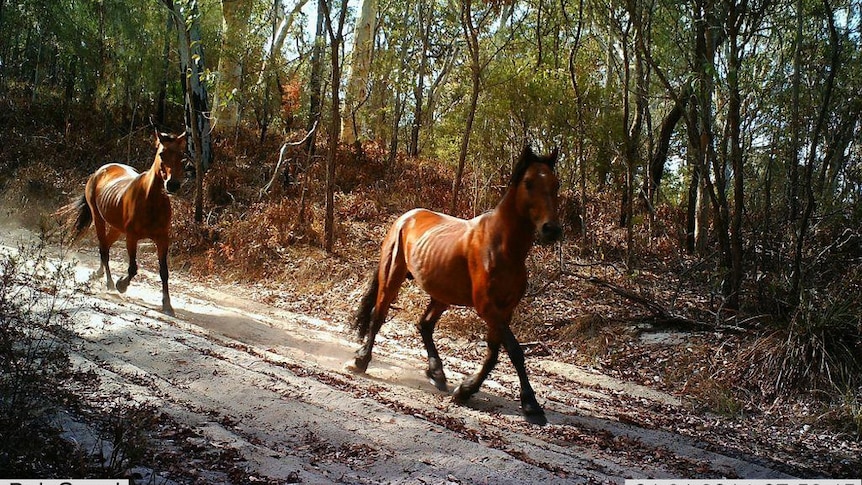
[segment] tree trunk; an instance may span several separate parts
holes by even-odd
[[[378,12],[378,0],[363,0],[360,9],[360,14],[357,18],[354,31],[354,42],[353,51],[350,58],[350,65],[343,116],[341,124],[341,140],[348,145],[356,143],[361,130],[360,122],[355,114],[368,98],[368,90],[367,86],[371,69],[374,40],[375,25]]]
[[[252,4],[249,0],[221,0],[224,28],[221,53],[218,65],[219,80],[215,94],[214,105],[217,124],[220,130],[230,130],[235,128],[239,122],[239,105],[238,100],[232,98],[232,94],[240,89],[243,72],[242,46],[246,44],[247,40]]]
[[[679,98],[661,124],[658,142],[652,158],[649,163],[647,192],[648,198],[651,204],[655,204],[658,190],[659,190],[664,173],[671,139],[676,126],[682,118],[687,104],[691,95],[691,91],[690,87],[686,87]]]
[[[461,188],[464,169],[468,152],[469,143],[478,103],[481,79],[481,71],[478,29],[474,26],[471,0],[462,0],[461,15],[462,26],[469,53],[471,80],[471,86],[470,101],[468,105],[464,132],[461,139],[458,162],[455,178],[453,182],[453,191],[450,212],[457,215],[458,200]]]
[[[409,142],[408,143],[408,155],[416,158],[419,154],[419,136],[423,120],[424,93],[425,89],[424,81],[426,75],[428,60],[428,52],[430,45],[430,15],[425,11],[433,12],[433,4],[429,6],[428,0],[419,0],[417,8],[417,17],[419,24],[418,29],[422,45],[414,86],[414,109]]]
[[[573,46],[569,54],[568,65],[569,73],[577,107],[577,120],[575,128],[576,150],[575,160],[579,169],[578,184],[580,195],[579,211],[578,216],[580,220],[580,231],[583,244],[581,245],[582,251],[586,246],[587,223],[586,212],[587,202],[586,191],[586,159],[583,141],[586,137],[585,116],[580,85],[577,78],[576,59],[579,48],[584,19],[584,0],[579,0],[578,9],[578,15]]]
[[[471,72],[471,94],[465,125],[465,130],[462,136],[459,153],[458,164],[455,177],[453,184],[453,192],[450,210],[451,214],[457,214],[458,199],[461,189],[464,169],[468,152],[468,148],[478,103],[480,79],[480,75],[477,69]]]
[[[311,130],[317,120],[321,119],[322,71],[321,55],[325,42],[324,32],[325,6],[326,0],[318,0],[316,24],[315,41],[311,58],[311,72],[309,84],[309,118],[307,122],[307,130]],[[307,150],[310,157],[314,155],[316,136],[313,136],[308,143]]]
[[[699,137],[694,130],[692,125],[688,129],[689,134],[689,138],[687,162],[690,169],[690,178],[687,193],[686,218],[686,226],[685,249],[688,254],[695,254],[697,246],[696,233],[697,235],[697,204],[700,182],[700,163],[696,160],[697,156],[696,141]]]
[[[695,250],[701,252],[706,249],[708,230],[708,215],[711,204],[716,215],[716,224],[721,225],[721,207],[709,173],[710,169],[717,167],[714,143],[713,112],[714,108],[713,101],[715,86],[714,74],[716,70],[715,55],[719,42],[715,36],[718,29],[715,14],[716,7],[712,0],[696,0],[695,5],[695,15],[697,27],[695,43],[695,74],[698,85],[696,100],[698,105],[697,131],[699,138],[696,151],[700,172],[695,230]],[[716,227],[716,234],[720,241],[728,235],[724,232],[727,227]],[[716,177],[723,177],[722,173],[716,172]]]
[[[199,13],[196,2],[191,2],[182,8],[180,4],[171,0],[163,0],[164,4],[173,12],[173,17],[179,38],[178,49],[180,54],[181,68],[181,75],[184,79],[188,76],[190,83],[183,82],[185,99],[186,129],[188,133],[194,134],[193,128],[199,133],[200,152],[200,170],[196,172],[196,177],[202,177],[209,168],[213,157],[212,150],[210,118],[207,90],[201,79],[205,64],[203,47],[200,31]],[[188,150],[192,153],[198,153],[193,136]],[[183,16],[183,11],[188,12],[188,17]]]
[[[624,151],[626,167],[625,185],[621,210],[621,223],[626,229],[626,261],[630,268],[634,261],[633,213],[635,182],[635,170],[640,164],[640,142],[643,122],[647,104],[646,72],[644,65],[642,50],[643,46],[643,8],[637,0],[628,0],[626,4],[629,22],[622,35],[623,67],[624,71],[623,84],[623,102],[624,122],[627,126],[624,142]],[[634,111],[632,107],[630,92],[634,92]],[[629,39],[628,32],[633,29],[633,38]],[[631,59],[631,53],[634,46],[634,60]],[[631,74],[634,67],[634,80]]]
[[[801,84],[801,69],[803,42],[803,0],[796,0],[795,4],[796,26],[794,48],[793,71],[791,81],[791,118],[790,122],[791,140],[790,153],[788,157],[788,180],[787,184],[788,210],[787,220],[792,222],[797,220],[798,214],[798,194],[799,186],[798,177],[799,157],[801,146],[800,96]]]
[[[333,26],[333,14],[331,6],[327,0],[320,0],[326,11],[326,26],[329,34],[331,67],[331,103],[330,110],[329,147],[326,166],[326,192],[324,234],[324,250],[331,253],[334,247],[334,195],[336,168],[336,158],[340,141],[340,106],[339,89],[341,82],[341,69],[340,52],[344,40],[343,35],[343,28],[347,11],[347,0],[341,0],[338,13],[337,25]]]
[[[795,304],[801,300],[802,281],[804,277],[802,263],[805,240],[815,206],[814,189],[813,185],[814,179],[813,175],[815,162],[818,155],[820,141],[830,109],[836,74],[840,66],[840,40],[835,23],[835,17],[834,12],[828,0],[823,0],[829,29],[831,54],[829,70],[824,86],[823,97],[819,105],[820,109],[811,134],[811,139],[802,182],[802,186],[805,196],[805,201],[802,213],[796,233],[792,281],[791,296]]]
[[[405,74],[408,68],[408,54],[411,43],[408,36],[404,36],[401,41],[400,52],[399,57],[400,63],[396,78],[396,86],[395,103],[392,124],[392,130],[386,167],[387,172],[394,164],[396,159],[399,140],[399,128],[404,110],[404,82]],[[408,13],[404,17],[409,19],[409,13],[410,5],[406,7]]]
[[[212,159],[211,128],[210,130],[208,100],[206,88],[201,79],[201,75],[204,70],[204,53],[200,35],[199,12],[195,2],[182,6],[172,0],[162,0],[172,13],[179,40],[178,49],[180,53],[182,82],[185,99],[185,112],[186,132],[192,135],[188,148],[195,158],[195,221],[199,223],[203,221],[203,176],[210,166]],[[183,16],[183,11],[188,12],[188,17]]]
[[[743,256],[742,223],[744,207],[744,187],[743,156],[741,134],[741,98],[739,82],[739,72],[741,64],[741,50],[738,39],[740,24],[737,19],[741,12],[735,9],[731,13],[728,23],[728,41],[729,45],[727,82],[729,94],[727,119],[730,150],[729,156],[733,173],[733,208],[730,224],[730,270],[726,294],[728,307],[735,310],[739,309],[742,284],[743,280]]]
[[[257,80],[258,84],[264,83],[265,78],[265,74],[268,69],[275,68],[278,63],[275,61],[280,57],[283,46],[288,34],[291,30],[296,18],[302,11],[308,0],[299,0],[289,14],[282,16],[281,20],[273,23],[277,23],[273,33],[272,40],[269,47],[269,56],[261,65],[260,71],[258,73]],[[277,5],[281,3],[280,0],[276,0],[276,6],[274,6],[274,11],[278,9]]]

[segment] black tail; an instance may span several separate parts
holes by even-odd
[[[86,200],[86,196],[82,195],[81,196],[65,206],[61,207],[55,214],[62,222],[64,231],[69,238],[70,244],[78,241],[92,223],[92,214]]]
[[[352,324],[352,328],[357,331],[360,339],[364,339],[369,332],[373,315],[379,287],[378,272],[376,268],[372,273],[361,301],[356,313]]]

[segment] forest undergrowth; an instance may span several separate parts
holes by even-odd
[[[617,226],[617,196],[612,188],[590,191],[582,198],[572,187],[562,187],[561,203],[566,239],[554,247],[536,247],[529,258],[530,285],[512,326],[529,353],[543,354],[678,394],[698,410],[734,417],[764,429],[783,422],[790,433],[804,425],[857,442],[862,436],[862,275],[862,239],[849,224],[818,225],[808,259],[810,279],[799,303],[792,303],[785,289],[788,276],[775,269],[791,248],[772,245],[755,234],[749,234],[747,273],[743,310],[733,313],[724,308],[717,254],[689,255],[683,250],[684,210],[668,203],[659,206],[653,219],[644,213],[635,228],[633,265],[626,266],[625,230]],[[187,182],[175,199],[171,268],[203,281],[229,282],[269,304],[309,314],[327,315],[335,322],[346,322],[370,271],[376,266],[380,243],[390,223],[402,212],[420,206],[440,211],[449,206],[453,173],[449,164],[427,158],[409,159],[399,156],[390,165],[383,147],[369,142],[358,152],[345,146],[337,154],[335,254],[322,251],[325,143],[318,141],[315,156],[309,157],[304,147],[289,147],[281,171],[268,191],[262,190],[273,177],[282,142],[302,139],[304,132],[259,141],[256,132],[240,130],[237,134],[216,139],[217,160],[204,179],[204,221],[193,221],[193,183]],[[0,187],[4,201],[27,226],[49,228],[55,223],[47,215],[80,193],[88,174],[107,161],[120,161],[146,170],[154,156],[152,128],[138,120],[135,126],[121,117],[108,121],[85,110],[60,109],[5,97],[0,115]],[[464,180],[483,180],[467,187],[457,215],[468,218],[491,208],[503,191],[507,169],[490,176],[468,173]],[[450,311],[439,323],[440,334],[481,341],[485,329],[471,311]],[[417,322],[426,302],[418,289],[407,285],[398,299],[396,317],[403,322]],[[586,237],[580,237],[577,207],[586,206]]]

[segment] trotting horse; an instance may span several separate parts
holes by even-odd
[[[149,238],[156,244],[162,288],[162,312],[174,316],[168,289],[168,273],[167,258],[170,241],[171,218],[172,214],[169,194],[179,189],[184,177],[184,161],[186,149],[186,138],[184,134],[178,136],[156,132],[156,153],[154,161],[150,169],[142,173],[127,165],[112,163],[104,165],[89,177],[83,195],[57,212],[74,215],[73,242],[80,239],[92,223],[95,227],[99,244],[100,268],[94,276],[98,278],[105,272],[108,289],[125,292],[131,280],[138,272],[136,257],[138,240]],[[128,274],[113,282],[109,265],[109,249],[125,233],[129,261]]]
[[[545,424],[546,418],[527,377],[524,354],[510,327],[513,312],[525,292],[527,284],[526,257],[535,240],[548,244],[559,239],[563,233],[557,215],[559,182],[554,170],[557,158],[557,150],[548,156],[536,156],[528,145],[524,149],[514,170],[506,193],[494,209],[469,221],[424,209],[415,209],[404,214],[396,220],[383,241],[379,264],[362,299],[353,324],[363,342],[349,370],[365,373],[370,361],[375,338],[404,280],[413,277],[432,299],[418,325],[428,356],[427,375],[438,389],[447,392],[448,386],[442,363],[433,340],[435,326],[441,315],[452,305],[472,307],[487,324],[487,353],[479,371],[462,382],[453,393],[454,402],[463,404],[477,391],[496,364],[501,344],[506,350],[517,372],[521,388],[520,396],[522,412],[530,423]]]

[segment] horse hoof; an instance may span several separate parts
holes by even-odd
[[[547,424],[547,420],[544,411],[538,403],[534,401],[534,402],[521,403],[522,412],[528,422],[532,424],[543,425]]]
[[[349,372],[356,374],[364,374],[367,369],[367,364],[363,366],[359,363],[354,361],[355,362],[349,362],[345,364],[345,369]]]
[[[433,385],[434,385],[436,389],[442,392],[448,392],[448,385],[446,380],[445,379],[441,380],[437,380],[432,378],[428,381]]]
[[[164,314],[165,314],[168,316],[175,317],[175,313],[172,307],[164,307],[162,310]]]
[[[129,283],[125,281],[121,279],[117,281],[116,286],[116,290],[121,293],[125,293],[128,287]]]
[[[429,379],[429,382],[436,387],[439,391],[448,392],[448,385],[446,377],[442,373],[436,373],[430,370],[426,370],[426,375]]]
[[[543,411],[539,408],[538,412],[528,413],[527,411],[523,411],[525,419],[528,423],[540,426],[543,426],[547,424],[547,419]]]
[[[462,405],[466,403],[472,395],[472,393],[465,390],[463,384],[460,384],[455,390],[452,395],[454,402],[459,405]]]

